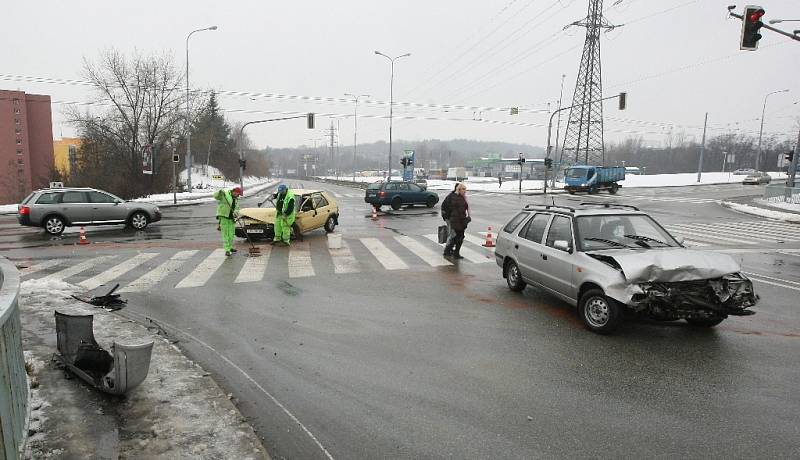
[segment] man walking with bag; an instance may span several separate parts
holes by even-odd
[[[440,231],[439,242],[448,246],[455,235],[450,226],[449,220],[451,209],[452,198],[456,193],[459,183],[457,183],[452,191],[446,196],[441,205],[441,216],[445,222],[444,231],[442,231],[440,226]],[[447,256],[451,255],[446,249],[443,255]]]
[[[277,189],[276,214],[274,225],[274,233],[273,244],[279,244],[289,246],[292,226],[294,224],[296,215],[295,202],[295,197],[292,191],[284,184],[280,184]]]
[[[454,235],[453,237],[449,239],[444,251],[444,256],[451,256],[455,259],[464,259],[460,254],[460,249],[463,243],[466,228],[471,219],[469,215],[469,207],[466,198],[466,186],[462,183],[458,183],[449,204],[449,226]]]
[[[238,217],[239,209],[239,202],[238,198],[242,193],[241,187],[234,187],[232,190],[222,189],[215,191],[212,197],[218,201],[216,216],[218,220],[218,229],[221,233],[225,255],[228,256],[238,251],[232,247],[235,235],[235,221]]]

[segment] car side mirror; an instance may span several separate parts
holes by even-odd
[[[565,240],[556,240],[553,245],[554,248],[565,252],[571,252],[571,248],[569,242]]]
[[[121,200],[115,200],[114,203],[115,205],[119,205],[120,204],[124,202]]]

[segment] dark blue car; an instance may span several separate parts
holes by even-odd
[[[398,210],[403,206],[407,206],[417,204],[423,204],[431,208],[438,202],[439,198],[437,194],[426,190],[414,183],[399,181],[376,182],[369,185],[366,191],[365,202],[370,204],[378,210],[384,205],[390,205],[394,210]]]

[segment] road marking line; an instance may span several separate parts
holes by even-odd
[[[342,246],[338,249],[328,249],[334,265],[334,271],[336,274],[359,273],[360,271],[359,263],[355,258],[346,242],[342,240]]]
[[[678,226],[678,224],[674,224],[665,228],[672,232],[685,235],[691,235],[697,237],[702,240],[719,240],[737,243],[748,244],[752,245],[758,243],[750,240],[745,240],[734,238],[713,235],[709,235],[705,233],[700,233],[696,231],[691,227]],[[697,229],[702,232],[704,229]]]
[[[135,256],[93,277],[78,283],[81,286],[87,289],[94,289],[113,280],[118,278],[128,272],[147,261],[158,255],[158,253],[140,253]]]
[[[60,259],[51,259],[53,260],[48,260],[32,266],[20,270],[20,275],[23,276],[29,275],[54,266],[64,261]]]
[[[485,263],[489,263],[495,261],[486,254],[482,254],[469,248],[462,246],[461,251],[461,255],[471,262],[476,264]],[[438,243],[438,234],[428,234],[424,237],[436,243],[441,245],[441,243]]]
[[[387,270],[395,270],[408,269],[408,265],[376,238],[361,238],[360,240],[362,243],[384,267]]]
[[[119,293],[130,292],[139,292],[148,290],[163,280],[173,272],[177,271],[184,263],[198,252],[197,250],[187,250],[178,252],[165,262],[118,291]]]
[[[224,262],[226,258],[224,249],[220,249],[215,250],[208,256],[187,276],[174,287],[178,289],[203,286]]]
[[[315,276],[315,272],[312,265],[308,242],[296,242],[290,246],[288,262],[289,278],[295,278]]]
[[[63,280],[82,272],[116,257],[112,255],[106,255],[93,258],[72,266],[70,267],[42,278],[41,281]]]
[[[691,240],[685,239],[683,243],[685,245],[683,246],[694,247],[705,247],[709,246],[709,244],[698,242]]]
[[[784,288],[792,290],[800,291],[800,287],[798,287],[790,286],[774,282],[761,279],[754,277],[751,276],[750,279],[757,282],[775,286]]]
[[[734,237],[738,236],[752,238],[759,241],[767,241],[776,243],[782,241],[772,236],[764,236],[767,234],[761,234],[752,230],[738,229],[740,230],[727,229],[721,228],[712,224],[692,224],[692,227],[698,230],[711,232]]]
[[[443,266],[452,265],[452,263],[445,259],[442,254],[433,251],[412,238],[407,236],[396,236],[395,239],[397,241],[406,248],[431,266]]]
[[[782,282],[800,286],[800,282],[797,282],[774,277],[757,273],[747,272],[741,272],[748,276],[754,276],[763,278],[779,282]]]
[[[743,223],[741,224],[726,224],[728,229],[737,230],[743,229],[749,231],[754,231],[763,232],[764,234],[768,234],[774,237],[790,240],[796,240],[800,239],[800,229],[796,230],[789,228],[778,228],[771,226],[756,224]]]
[[[235,283],[257,282],[262,280],[267,267],[271,251],[271,246],[261,246],[261,255],[258,257],[248,257],[234,282]]]

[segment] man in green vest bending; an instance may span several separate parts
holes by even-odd
[[[221,189],[214,192],[213,196],[218,202],[216,213],[216,217],[219,221],[218,228],[221,232],[223,243],[223,247],[225,251],[225,255],[228,256],[238,251],[233,248],[233,244],[235,233],[235,221],[238,217],[239,209],[239,204],[238,199],[241,195],[242,191],[240,187],[235,187],[231,190]]]
[[[291,228],[295,220],[295,197],[292,191],[284,184],[280,184],[277,189],[276,212],[274,227],[274,233],[273,244],[280,244],[288,246],[290,243]]]

